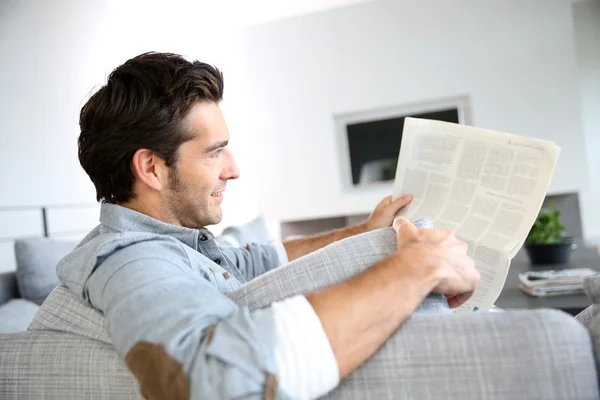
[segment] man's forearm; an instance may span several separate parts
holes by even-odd
[[[346,281],[305,296],[319,317],[338,363],[340,378],[344,378],[375,352],[396,329],[405,321],[437,284],[440,279],[435,270],[421,265],[416,265],[393,254],[379,263]]]
[[[337,241],[359,234],[367,232],[371,229],[365,223],[360,224],[312,236],[285,241],[283,243],[289,259],[291,261],[298,258],[315,251]]]
[[[292,240],[283,242],[287,254],[290,261],[315,251],[332,243],[358,234],[385,227],[391,226],[393,220],[400,210],[406,206],[412,199],[412,195],[405,195],[393,201],[392,196],[388,196],[381,201],[366,221],[357,225],[309,237]]]

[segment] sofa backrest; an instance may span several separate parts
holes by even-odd
[[[0,334],[0,399],[42,398],[49,399],[82,398],[109,399],[141,399],[137,381],[117,354],[103,326],[103,314],[84,304],[63,286],[57,286],[39,309],[27,331],[11,334]]]
[[[5,303],[11,299],[20,297],[15,272],[0,273],[0,305]]]
[[[124,363],[118,356],[112,345],[70,333],[46,331],[28,331],[10,334],[0,334],[0,398],[8,400],[17,399],[74,399],[72,398],[107,400],[118,399],[142,399],[137,382]]]
[[[56,331],[74,334],[108,344],[112,346],[111,341],[103,326],[104,318],[101,312],[85,304],[81,301],[64,286],[59,285],[49,295],[39,309],[28,328],[28,331]]]
[[[24,298],[40,305],[50,293],[59,283],[56,271],[56,266],[61,259],[73,250],[78,242],[53,239],[49,238],[31,238],[16,240],[14,248],[17,265],[16,274],[20,295]]]

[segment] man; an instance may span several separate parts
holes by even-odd
[[[265,272],[343,238],[391,225],[395,214],[410,201],[410,197],[383,200],[364,224],[315,237],[299,239],[272,246],[252,244],[243,249],[219,247],[206,227],[221,221],[221,205],[227,181],[240,176],[228,147],[229,134],[218,104],[223,94],[223,76],[215,67],[172,54],[146,53],[128,61],[110,73],[107,84],[98,90],[82,108],[80,117],[79,160],[96,187],[98,201],[102,201],[100,224],[58,266],[59,279],[77,296],[105,314],[106,327],[116,349],[140,383],[142,393],[151,398],[240,398],[271,393],[283,398],[313,398],[325,394],[374,353],[431,292],[446,294],[452,307],[467,301],[480,277],[466,253],[466,245],[448,231],[420,230],[403,218],[393,221],[398,237],[398,251],[347,281],[304,296],[295,296],[254,312],[238,306],[225,295]]]

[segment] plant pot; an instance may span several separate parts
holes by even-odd
[[[564,241],[564,242],[553,244],[526,244],[525,247],[527,253],[530,259],[532,265],[554,265],[561,264],[566,265],[571,263],[571,255],[576,246],[572,241]]]

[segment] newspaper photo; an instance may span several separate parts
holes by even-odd
[[[472,298],[457,311],[487,311],[498,298],[505,282],[511,260],[523,244],[538,214],[547,192],[561,149],[552,142],[468,126],[432,120],[405,118],[393,192],[394,199],[405,194],[413,194],[413,201],[399,214],[411,220],[428,217],[433,221],[434,229],[452,229],[458,238],[469,245],[469,253],[481,275],[481,280]]]

